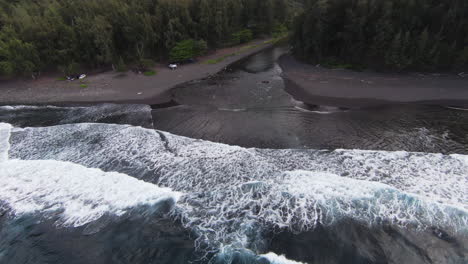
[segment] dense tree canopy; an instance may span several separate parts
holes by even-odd
[[[184,40],[197,40],[199,44],[207,43],[209,47],[218,47],[232,43],[232,38],[239,38],[239,32],[256,35],[270,34],[275,26],[288,23],[288,5],[286,0],[85,0],[0,0],[0,76],[11,76],[47,70],[68,69],[77,65],[88,67],[98,67],[138,62],[147,59],[167,58],[171,49]]]
[[[362,65],[380,69],[407,70],[452,70],[468,68],[468,1],[464,0],[306,0],[305,11],[296,18],[292,40],[294,52],[299,56],[311,62],[318,63]]]

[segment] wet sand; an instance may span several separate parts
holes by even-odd
[[[231,64],[273,45],[270,39],[261,39],[242,45],[218,50],[206,56],[197,59],[197,63],[182,65],[176,70],[170,70],[164,65],[159,65],[154,68],[158,73],[154,76],[147,76],[130,72],[124,74],[111,71],[89,76],[84,81],[87,87],[82,87],[80,81],[62,81],[57,79],[58,76],[52,76],[42,77],[37,80],[0,81],[0,104],[56,104],[79,103],[129,103],[162,104],[170,102],[171,98],[169,91],[175,86],[193,80],[202,79],[221,71]],[[208,60],[222,57],[236,52],[235,56],[229,56],[219,63],[213,64],[203,63]],[[255,46],[250,48],[243,48],[247,46]]]
[[[341,69],[329,69],[303,63],[297,60],[290,55],[284,55],[278,60],[283,72],[282,76],[286,83],[286,90],[296,99],[311,105],[323,105],[343,107],[364,107],[398,103],[415,103],[445,105],[468,108],[468,77],[462,77],[455,74],[451,75],[445,74],[397,74],[369,72],[358,72]]]

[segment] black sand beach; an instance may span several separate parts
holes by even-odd
[[[287,83],[286,89],[296,99],[312,105],[322,105],[344,107],[364,107],[398,103],[413,103],[445,105],[463,107],[468,107],[468,77],[464,77],[454,74],[406,74],[366,72],[359,72],[342,69],[329,69],[306,64],[297,60],[290,55],[284,55],[278,60],[283,72],[282,76]]]
[[[171,102],[169,90],[173,87],[192,80],[202,79],[221,71],[234,62],[272,46],[274,42],[272,39],[261,39],[239,46],[217,50],[211,54],[198,58],[196,63],[183,65],[176,70],[171,70],[165,65],[158,65],[154,70],[158,73],[153,76],[146,76],[130,72],[124,74],[111,71],[89,76],[84,81],[87,87],[81,87],[78,81],[71,82],[58,80],[57,76],[43,77],[37,80],[17,80],[0,82],[0,104],[58,104],[81,103],[128,103],[161,104]],[[225,58],[217,63],[205,63],[210,60],[215,60]]]

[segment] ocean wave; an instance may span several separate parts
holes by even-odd
[[[306,264],[302,262],[298,262],[291,260],[290,260],[285,257],[281,255],[278,255],[272,252],[271,252],[264,254],[260,255],[261,257],[269,261],[270,264]]]
[[[216,257],[212,259],[210,263],[217,264],[231,264],[238,263],[261,264],[307,264],[305,263],[291,260],[282,255],[279,255],[273,252],[269,252],[264,254],[260,254],[258,255],[253,252],[249,250],[243,249],[236,249],[229,247],[225,247],[220,250]]]
[[[320,225],[331,225],[345,218],[351,218],[369,225],[388,224],[417,229],[436,227],[451,233],[466,232],[468,199],[465,194],[468,181],[468,164],[465,156],[421,153],[349,150],[324,151],[314,150],[274,150],[248,149],[186,138],[158,131],[123,125],[88,124],[75,124],[41,128],[12,129],[10,156],[14,158],[38,160],[50,159],[73,162],[89,167],[99,168],[105,171],[117,171],[185,194],[177,204],[177,214],[182,223],[197,234],[197,247],[211,246],[218,248],[228,245],[238,248],[256,248],[252,243],[261,243],[264,230],[286,229],[301,233]]]
[[[79,227],[97,220],[105,215],[120,216],[138,207],[147,206],[167,205],[172,206],[182,195],[167,188],[161,188],[153,184],[144,182],[120,173],[110,172],[104,172],[98,169],[92,169],[68,162],[38,160],[34,161],[8,160],[1,163],[0,168],[0,200],[11,210],[11,214],[17,217],[37,213],[49,217],[59,217],[57,224],[68,227]]]
[[[424,153],[348,150],[325,151],[317,150],[277,150],[249,149],[187,138],[149,129],[122,125],[90,124],[75,124],[41,128],[13,129],[10,154],[13,158],[38,160],[49,159],[74,162],[89,167],[101,168],[105,171],[118,171],[150,182],[161,183],[179,190],[190,192],[204,191],[209,186],[229,185],[261,180],[286,171],[302,170],[320,172],[327,172],[344,177],[383,183],[408,193],[412,193],[435,201],[461,207],[468,209],[468,198],[465,194],[464,186],[468,185],[468,164],[465,155],[448,155]]]
[[[45,218],[52,218],[57,219],[56,224],[67,227],[79,227],[94,222],[104,216],[121,216],[133,210],[150,207],[152,211],[158,210],[163,214],[169,212],[180,198],[182,194],[167,188],[162,188],[118,172],[105,172],[99,169],[87,168],[81,165],[68,162],[52,160],[18,160],[9,158],[10,141],[12,125],[0,122],[0,208],[3,212],[7,211],[11,216],[18,217],[29,215],[38,214]]]
[[[349,218],[361,221],[370,225],[388,222],[398,225],[435,226],[451,226],[465,229],[468,219],[468,211],[463,209],[434,202],[412,194],[406,193],[385,184],[348,178],[326,173],[319,173],[307,171],[285,172],[285,180],[281,183],[280,191],[284,187],[286,192],[293,196],[294,204],[300,208],[298,215],[302,216],[300,221],[304,223],[304,229],[319,222],[323,224],[331,224],[338,220]]]
[[[251,182],[231,187],[226,186],[222,189],[212,188],[207,192],[188,195],[184,202],[195,209],[182,212],[186,225],[195,231],[204,243],[218,243],[217,247],[229,245],[238,248],[257,248],[262,242],[264,232],[276,230],[287,230],[297,233],[306,232],[320,226],[331,226],[347,219],[351,219],[369,227],[388,225],[422,230],[434,227],[440,228],[452,234],[467,232],[468,212],[463,209],[435,202],[403,192],[384,184],[347,178],[327,173],[306,171],[285,172],[264,181]]]

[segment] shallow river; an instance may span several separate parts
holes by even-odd
[[[394,105],[363,109],[342,109],[323,106],[307,106],[287,94],[276,59],[285,52],[285,48],[272,48],[242,61],[210,79],[197,81],[175,88],[172,93],[177,106],[161,108],[146,105],[46,106],[0,106],[0,263],[272,263],[346,264],[351,263],[468,263],[468,155],[468,112],[442,106]]]

